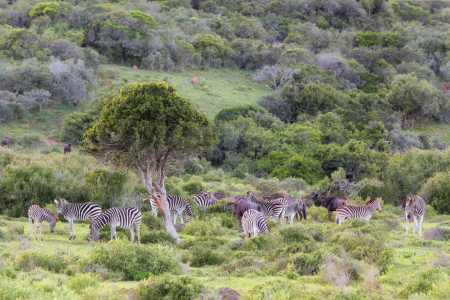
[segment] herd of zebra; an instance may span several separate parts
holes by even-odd
[[[63,216],[69,221],[70,229],[70,235],[69,240],[76,238],[73,222],[91,219],[89,241],[94,242],[98,239],[100,230],[107,225],[111,227],[111,240],[117,239],[116,228],[126,228],[130,230],[131,236],[131,243],[133,243],[135,234],[133,229],[135,225],[139,245],[140,241],[140,226],[142,215],[139,209],[135,207],[113,207],[102,212],[101,206],[93,202],[81,203],[71,203],[63,199],[55,200],[58,216],[49,210],[36,205],[31,205],[28,212],[30,224],[30,240],[34,231],[37,240],[37,227],[39,222],[40,232],[40,237],[42,241],[42,226],[44,221],[49,222],[50,232],[53,233],[57,221]],[[246,196],[228,197],[222,194],[203,191],[201,195],[194,195],[196,205],[207,208],[215,204],[221,199],[225,198],[232,199],[227,203],[233,206],[233,215],[239,219],[239,230],[244,232],[245,240],[270,231],[268,224],[268,218],[282,222],[287,216],[291,227],[295,218],[306,219],[306,203],[301,199],[296,199],[287,194],[280,193],[281,196],[272,196],[261,198],[249,190]],[[330,221],[332,211],[336,211],[336,221],[339,226],[345,219],[352,220],[359,218],[369,221],[376,210],[381,211],[381,199],[377,197],[367,202],[365,206],[357,206],[347,205],[351,201],[346,198],[337,199],[329,196],[319,196],[323,207],[327,208],[329,221]],[[415,236],[416,226],[421,237],[422,223],[427,208],[425,201],[419,196],[408,196],[405,207],[406,217],[406,234],[408,234],[409,219],[414,219],[413,232]],[[167,199],[170,211],[174,213],[174,225],[178,216],[183,225],[183,211],[186,215],[186,222],[194,218],[194,212],[188,200],[180,196],[167,194]],[[149,200],[152,208],[151,214],[156,217],[158,208],[155,200],[149,195],[142,200]]]

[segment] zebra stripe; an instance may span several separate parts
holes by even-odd
[[[422,236],[421,232],[422,230],[422,226],[423,220],[427,210],[427,205],[423,198],[417,195],[413,195],[408,197],[405,207],[406,219],[406,235],[408,235],[409,221],[410,217],[414,217],[413,230],[413,234],[415,235],[416,226],[419,232],[419,236]]]
[[[136,228],[136,232],[138,239],[138,244],[140,244],[140,227],[142,215],[139,209],[135,207],[114,207],[109,209],[108,209],[92,222],[90,226],[90,230],[89,241],[94,242],[98,239],[100,230],[106,225],[109,225],[111,229],[111,241],[115,237],[116,241],[117,239],[116,227],[121,228],[126,228],[130,230],[131,236],[131,245],[134,240],[134,235],[133,224]]]
[[[174,212],[174,224],[176,224],[177,215],[180,219],[182,224],[184,224],[182,215],[185,210],[187,222],[194,217],[194,213],[192,207],[188,201],[184,198],[180,196],[176,195],[172,195],[166,194],[170,212]],[[158,207],[154,199],[149,195],[142,200],[144,201],[149,200],[152,207],[151,214],[156,217],[157,215]],[[160,198],[159,194],[156,195]]]
[[[290,221],[290,226],[293,227],[294,218],[298,213],[299,207],[299,203],[298,201],[289,205],[285,205],[284,207],[282,219],[284,220],[284,217],[289,217]]]
[[[253,209],[250,209],[246,211],[242,217],[242,222],[244,231],[245,239],[247,242],[248,238],[252,238],[252,234],[253,234],[253,238],[257,236],[258,234],[259,233],[264,234],[265,232],[269,232],[269,229],[266,221],[262,213],[258,211]]]
[[[28,215],[30,223],[30,233],[29,240],[30,240],[32,235],[33,229],[33,220],[35,225],[34,229],[36,241],[37,239],[37,223],[41,223],[39,224],[40,230],[40,238],[42,242],[42,223],[46,220],[49,224],[50,232],[53,233],[56,225],[56,223],[59,219],[54,213],[49,210],[41,208],[39,205],[31,205],[28,211]]]
[[[218,199],[216,199],[213,193],[212,193],[205,192],[201,195],[194,194],[195,201],[195,205],[200,206],[210,207],[218,202]]]
[[[274,216],[274,219],[277,220],[281,217],[284,209],[284,207],[287,203],[287,200],[283,198],[276,199],[269,201],[262,201],[257,195],[250,191],[248,191],[245,200],[253,202],[258,204],[261,208],[263,214],[267,216]]]
[[[74,221],[84,220],[89,219],[92,221],[99,216],[102,212],[101,206],[96,203],[91,202],[81,203],[71,203],[65,200],[60,198],[59,201],[55,199],[55,202],[57,207],[58,217],[61,218],[63,214],[65,218],[69,221],[70,227],[70,236],[69,240],[76,238],[73,222]]]
[[[380,198],[377,197],[367,202],[365,206],[358,206],[342,205],[337,208],[336,213],[336,221],[339,226],[345,219],[353,220],[357,218],[362,218],[368,221],[371,219],[373,213],[377,210],[381,212]]]

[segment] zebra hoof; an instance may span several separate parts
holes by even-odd
[[[73,240],[75,240],[76,236],[73,236]]]
[[[71,238],[73,237],[69,237],[69,240],[73,239]]]

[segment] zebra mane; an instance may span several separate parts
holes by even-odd
[[[366,204],[366,206],[370,204],[380,200],[380,198],[376,197],[366,202],[365,206]]]
[[[44,209],[46,210],[52,214],[56,220],[57,222],[59,220],[59,216],[58,218],[53,212],[48,209]]]
[[[61,198],[59,199],[60,203],[63,199],[65,203],[66,204],[70,203],[66,200],[67,199]]]

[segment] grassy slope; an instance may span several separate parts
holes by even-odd
[[[412,224],[410,224],[410,236],[405,236],[405,225],[403,221],[400,230],[391,231],[391,245],[395,252],[395,260],[385,275],[381,276],[380,281],[383,287],[383,294],[397,294],[404,284],[405,277],[423,268],[432,261],[436,254],[443,252],[450,256],[450,249],[447,242],[441,241],[429,241],[412,236]],[[77,222],[75,226],[77,237],[75,241],[68,241],[69,231],[68,223],[58,222],[54,234],[50,234],[46,222],[43,231],[43,242],[39,242],[33,239],[28,244],[27,239],[29,232],[29,222],[25,217],[11,221],[1,220],[0,228],[6,232],[11,223],[25,225],[25,234],[8,243],[0,242],[0,251],[19,251],[26,248],[43,249],[53,252],[57,247],[71,251],[82,257],[88,257],[95,246],[87,242],[89,227],[87,223]],[[261,277],[254,274],[241,278],[229,276],[224,273],[218,273],[216,267],[205,267],[201,268],[188,268],[185,272],[198,278],[206,288],[217,290],[222,287],[227,287],[237,291],[242,295],[253,294],[256,289],[264,291],[272,287],[277,287],[284,283],[294,282],[282,276],[269,276]],[[114,280],[108,280],[103,282],[99,288],[108,291],[115,290],[119,293],[126,293],[126,289],[135,288],[138,282],[118,282]],[[333,286],[324,284],[319,280],[318,276],[300,276],[295,283],[305,288],[319,289]],[[438,226],[450,228],[450,216],[438,216],[432,219],[425,220],[423,227],[424,231]],[[237,230],[231,229],[224,237],[230,240],[244,238],[237,234]],[[357,281],[350,285],[360,286],[363,282]],[[179,238],[183,239],[192,237],[181,234]],[[421,241],[426,241],[423,246]],[[309,219],[308,223],[314,222]],[[58,276],[67,276],[62,274]]]
[[[262,95],[272,91],[268,88],[255,83],[251,78],[254,72],[226,69],[212,69],[205,71],[196,70],[179,73],[172,73],[155,71],[135,70],[129,67],[114,65],[103,65],[100,70],[104,72],[110,71],[114,74],[107,84],[106,80],[99,80],[100,86],[90,94],[88,98],[100,97],[109,93],[118,93],[119,89],[135,82],[140,83],[148,81],[157,81],[167,78],[171,84],[176,86],[180,95],[187,96],[198,107],[206,113],[211,120],[222,108],[239,104],[255,104]],[[8,136],[12,138],[19,138],[27,134],[36,134],[44,139],[49,140],[48,136],[53,135],[55,140],[59,138],[64,120],[71,112],[82,110],[82,106],[71,106],[60,104],[43,107],[42,111],[31,114],[25,119],[6,124],[0,124],[0,132],[2,137]],[[196,76],[203,76],[211,90],[208,92],[194,88],[190,80]]]
[[[135,82],[140,83],[148,81],[156,81],[165,79],[166,77],[171,84],[176,86],[180,95],[189,97],[200,109],[204,110],[208,117],[212,119],[224,107],[242,104],[256,104],[257,100],[263,95],[272,91],[265,86],[261,86],[253,81],[251,77],[254,73],[242,70],[220,69],[210,69],[205,71],[197,70],[187,71],[179,73],[172,73],[156,71],[138,70],[134,70],[128,67],[113,65],[103,65],[101,69],[104,71],[112,71],[116,73],[115,78],[110,80],[112,84],[126,85],[123,80],[127,79],[127,84]],[[198,76],[204,77],[210,89],[209,93],[194,87],[190,80]]]

